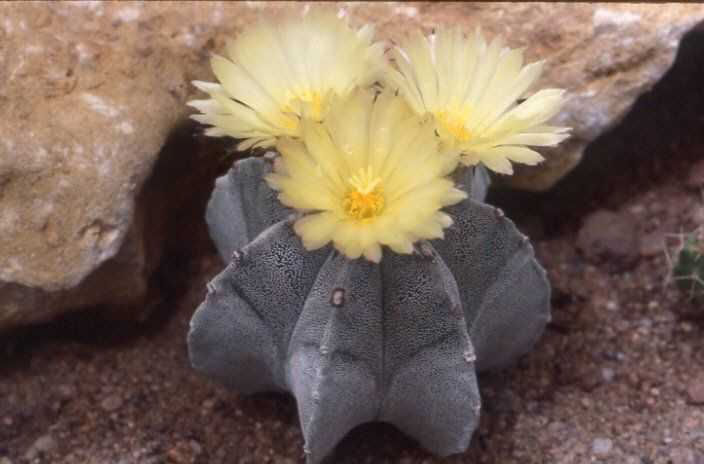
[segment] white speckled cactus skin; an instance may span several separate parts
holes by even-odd
[[[456,223],[446,231],[446,239],[419,243],[414,255],[398,255],[385,248],[381,264],[346,259],[329,246],[313,252],[306,251],[292,228],[292,211],[281,205],[262,177],[271,170],[271,159],[251,158],[237,162],[228,174],[218,180],[207,210],[207,222],[220,254],[231,264],[209,284],[207,297],[193,316],[188,341],[192,366],[240,392],[289,391],[296,397],[308,463],[319,463],[352,428],[364,422],[379,421],[389,422],[419,441],[428,450],[442,456],[465,451],[478,422],[480,403],[476,372],[505,366],[532,347],[550,318],[549,287],[544,271],[535,259],[531,244],[499,210],[482,203],[489,182],[484,170],[459,170],[456,181],[463,180],[471,198],[448,209]]]

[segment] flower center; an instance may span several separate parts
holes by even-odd
[[[348,180],[353,189],[346,194],[343,200],[343,209],[348,216],[356,220],[362,221],[371,219],[379,215],[383,209],[384,205],[383,189],[380,184],[382,179],[374,176],[370,165],[366,170],[362,168]]]
[[[302,104],[306,105],[309,111],[308,116],[314,120],[319,121],[322,119],[323,97],[320,92],[307,90],[296,94],[287,91],[288,95],[287,102],[282,109],[283,113],[290,112],[294,112],[302,111],[301,105]],[[296,111],[294,108],[301,108],[300,110]]]
[[[471,133],[465,128],[465,123],[469,115],[469,108],[458,109],[452,109],[448,111],[444,110],[436,112],[435,116],[440,123],[442,127],[459,141],[464,142],[468,141],[471,137]]]
[[[301,94],[297,97],[302,101],[308,104],[311,111],[310,116],[316,121],[320,121],[322,118],[322,97],[319,92],[311,91],[306,91]]]

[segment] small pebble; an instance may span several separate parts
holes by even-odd
[[[167,451],[167,461],[176,464],[192,464],[202,452],[202,447],[196,440],[190,440],[188,441],[178,441],[171,449]]]
[[[167,453],[167,458],[169,462],[176,464],[186,464],[190,461],[182,452],[178,446],[170,449]]]
[[[629,211],[633,214],[638,215],[642,214],[646,212],[646,209],[644,205],[640,204],[637,204],[629,208]]]
[[[194,440],[190,440],[189,444],[192,452],[196,456],[200,455],[202,452],[202,447],[199,442],[198,442]]]
[[[687,388],[687,399],[690,404],[697,405],[704,405],[704,376],[701,375],[691,380]]]
[[[639,239],[633,218],[626,213],[618,213],[604,210],[600,210],[591,214],[585,219],[577,237],[576,246],[588,260],[595,264],[603,264],[611,271],[622,271],[632,268],[640,255],[639,244]]]
[[[110,412],[114,411],[118,409],[122,406],[122,398],[118,395],[110,395],[101,401],[101,406],[103,410]]]
[[[605,367],[601,369],[602,380],[603,378],[604,382],[609,383],[613,381],[615,377],[615,373],[614,369],[607,367]]]
[[[51,453],[56,447],[57,445],[56,441],[51,435],[47,434],[40,437],[32,444],[25,454],[25,459],[31,461],[38,457],[38,456]]]
[[[67,400],[73,398],[76,393],[76,389],[72,385],[66,384],[62,384],[57,386],[56,391],[58,395],[61,399]]]
[[[613,446],[613,441],[608,438],[595,438],[592,444],[592,452],[597,456],[603,457],[609,454]]]
[[[700,224],[704,223],[704,207],[700,206],[695,206],[691,215],[691,219],[694,224]]]
[[[686,333],[691,333],[694,329],[695,328],[693,324],[689,322],[685,321],[680,324],[680,326],[681,330]]]

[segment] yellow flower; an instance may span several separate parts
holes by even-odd
[[[330,11],[314,9],[302,18],[290,18],[281,22],[262,22],[249,28],[227,46],[227,58],[215,55],[211,60],[211,66],[219,83],[194,81],[194,85],[210,95],[209,99],[188,102],[202,113],[191,117],[197,121],[214,126],[205,133],[214,136],[226,135],[245,140],[239,144],[238,149],[273,146],[278,136],[300,136],[301,127],[300,119],[303,115],[320,121],[328,110],[330,98],[334,95],[345,96],[358,86],[371,85],[383,67],[383,49],[381,44],[372,44],[373,29],[370,25],[354,31],[344,20]]]
[[[281,156],[275,161],[274,172],[266,178],[272,188],[278,190],[281,203],[305,213],[293,226],[307,249],[313,250],[332,242],[339,251],[352,260],[363,256],[371,261],[379,262],[382,255],[381,245],[385,245],[399,253],[411,253],[415,241],[443,237],[443,230],[453,222],[440,208],[460,201],[467,196],[445,177],[457,164],[456,157],[440,154],[432,124],[414,114],[402,98],[385,93],[376,96],[368,90],[358,90],[346,98],[333,101],[327,118],[321,123],[304,119],[301,139],[283,138],[276,144]]]
[[[416,113],[421,115],[432,114],[436,122],[436,131],[441,140],[443,150],[461,154],[461,161],[468,165],[482,163],[491,170],[506,174],[513,173],[511,161],[533,165],[543,160],[543,156],[525,146],[554,146],[566,138],[569,128],[546,125],[547,121],[557,114],[564,100],[564,91],[559,89],[540,90],[519,104],[519,100],[539,77],[543,67],[543,61],[523,66],[523,50],[503,47],[501,40],[496,39],[487,45],[478,28],[474,37],[465,37],[459,28],[441,30],[428,39],[419,32],[414,33],[403,48],[394,48],[391,52],[398,69],[388,67],[385,76],[385,84],[403,95]]]

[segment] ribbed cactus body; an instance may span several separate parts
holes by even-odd
[[[306,250],[292,228],[293,212],[280,205],[262,177],[271,170],[271,160],[251,158],[237,162],[227,175],[219,179],[208,207],[207,221],[220,254],[231,264],[209,284],[208,295],[193,317],[188,342],[193,367],[246,394],[261,391],[289,391],[296,397],[308,463],[319,463],[352,428],[364,422],[382,421],[394,424],[430,451],[442,456],[465,451],[478,422],[480,406],[476,370],[503,367],[531,348],[549,319],[549,287],[543,268],[536,262],[530,243],[499,210],[478,201],[484,198],[488,182],[485,171],[461,170],[455,178],[472,197],[448,209],[456,224],[447,229],[445,240],[417,243],[417,253],[401,256],[386,249],[380,264],[345,258],[329,246],[312,252]]]

